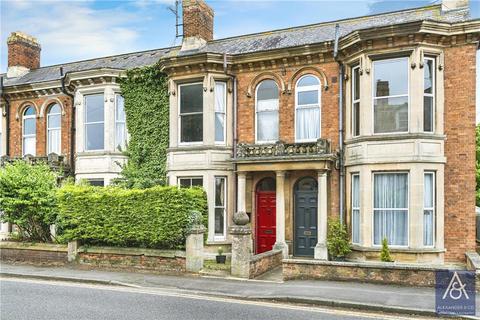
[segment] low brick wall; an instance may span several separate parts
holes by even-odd
[[[254,278],[259,276],[264,273],[282,265],[282,261],[283,259],[281,250],[272,250],[253,256],[250,262],[250,278]]]
[[[122,269],[152,271],[163,273],[180,273],[186,271],[185,251],[165,250],[161,250],[137,248],[96,247],[80,247],[78,251],[78,264],[85,266],[90,266],[98,268],[115,269]]]
[[[67,263],[67,246],[63,245],[44,243],[32,243],[18,242],[0,241],[0,260],[4,262],[17,263],[23,263],[41,265],[63,265]]]
[[[302,279],[315,279],[322,280],[364,282],[416,286],[420,286],[431,287],[435,285],[435,271],[441,270],[452,269],[464,270],[459,267],[415,265],[411,264],[379,263],[336,262],[332,261],[307,260],[293,259],[285,259],[283,262],[283,276],[285,280]]]

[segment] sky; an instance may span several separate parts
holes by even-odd
[[[36,37],[42,45],[41,65],[44,66],[117,54],[172,46],[181,42],[175,35],[175,15],[167,9],[175,4],[173,0],[99,0],[0,0],[0,72],[6,72],[7,51],[6,40],[11,31],[22,31]],[[307,0],[206,0],[215,12],[214,39],[282,28],[347,18],[439,3],[434,0]],[[471,16],[480,19],[480,0],[470,0]],[[477,119],[480,119],[480,96],[477,100]],[[477,92],[480,92],[480,77],[477,76]],[[480,55],[477,54],[477,70],[480,63]]]

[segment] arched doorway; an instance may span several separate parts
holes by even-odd
[[[294,256],[314,256],[314,249],[317,243],[317,221],[318,199],[318,187],[317,182],[314,178],[308,177],[303,177],[294,185]]]
[[[276,240],[276,183],[274,178],[267,177],[263,179],[257,184],[256,189],[256,252],[257,254],[271,250]]]

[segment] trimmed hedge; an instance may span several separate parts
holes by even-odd
[[[158,186],[147,189],[125,189],[117,187],[100,187],[67,185],[58,190],[58,204],[59,210],[58,223],[61,230],[60,241],[81,240],[85,244],[170,249],[184,248],[187,231],[198,217],[193,216],[191,211],[197,211],[202,214],[203,222],[206,222],[207,208],[206,196],[203,190],[195,188],[162,187]]]

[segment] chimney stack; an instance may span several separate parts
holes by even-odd
[[[197,49],[205,45],[207,41],[213,40],[213,35],[214,13],[213,9],[202,0],[183,0],[182,3],[183,25],[183,39],[182,50],[192,50]]]
[[[460,9],[468,8],[469,6],[469,0],[442,0],[442,10],[443,12]]]
[[[25,74],[30,70],[40,68],[40,55],[41,47],[37,39],[24,33],[18,31],[11,33],[7,40],[8,50],[8,62],[7,77],[17,77]]]

